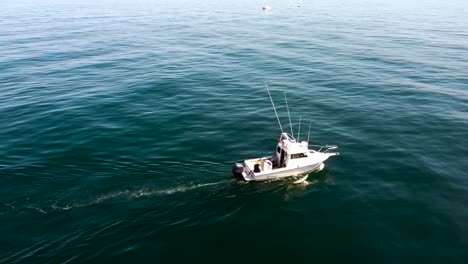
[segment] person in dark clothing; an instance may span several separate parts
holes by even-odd
[[[254,165],[254,173],[258,173],[261,172],[260,166],[261,165],[257,163],[257,164]]]

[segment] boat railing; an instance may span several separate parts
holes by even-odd
[[[317,152],[323,153],[326,154],[335,155],[339,155],[339,152],[337,151],[335,151],[339,148],[335,145],[308,145],[310,149],[311,150]]]
[[[246,165],[245,164],[244,169],[247,175],[252,176],[253,178],[254,174],[253,171]]]

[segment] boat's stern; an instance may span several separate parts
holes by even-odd
[[[232,172],[235,178],[239,180],[245,180],[243,175],[244,173],[244,169],[245,169],[243,164],[239,163],[234,163],[232,167]]]

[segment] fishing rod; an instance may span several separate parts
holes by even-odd
[[[300,115],[299,125],[298,134],[297,142],[299,142],[300,133],[300,129],[301,125],[302,115]]]
[[[283,133],[283,129],[281,124],[273,101],[269,90],[268,86],[266,82],[263,83],[265,84],[269,97],[271,102],[275,113],[276,117],[282,133]]]
[[[288,103],[286,95],[286,94],[283,90],[284,94],[285,100],[288,114],[289,120],[291,131],[291,135],[294,135],[293,131],[293,127],[292,124],[289,110]]]

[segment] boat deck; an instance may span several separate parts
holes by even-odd
[[[248,169],[255,173],[264,172],[266,172],[277,169],[273,164],[270,157],[262,157],[264,158],[260,158],[245,160],[244,162],[247,167],[248,165]],[[256,165],[258,165],[258,167],[256,170]]]

